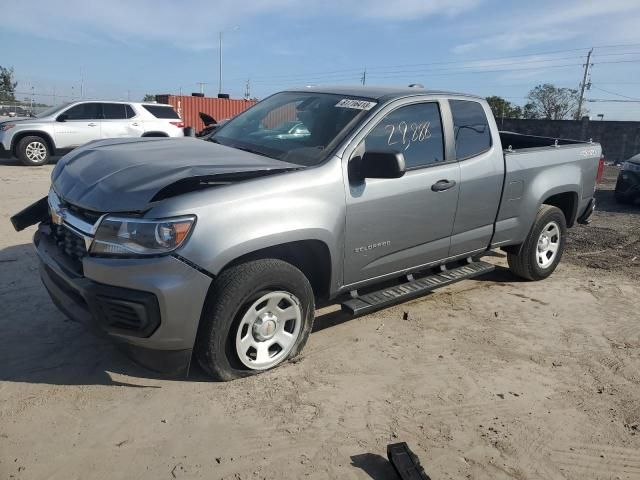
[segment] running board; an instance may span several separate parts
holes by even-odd
[[[360,314],[423,295],[434,290],[463,280],[468,279],[493,271],[495,266],[486,262],[478,261],[436,274],[424,277],[387,288],[362,295],[355,298],[351,298],[341,303],[342,310],[354,315]]]

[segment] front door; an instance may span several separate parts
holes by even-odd
[[[101,120],[102,116],[101,105],[98,103],[88,102],[90,103],[82,103],[71,107],[58,116],[58,121],[55,123],[54,130],[56,146],[60,149],[73,148],[80,146],[90,141],[100,139],[101,137]]]
[[[344,283],[348,285],[444,259],[448,256],[459,191],[460,172],[458,163],[445,158],[444,138],[439,103],[434,101],[401,106],[389,113],[372,128],[352,154],[352,158],[366,151],[395,150],[404,154],[407,171],[403,177],[396,179],[369,179],[359,182],[349,182],[347,190],[347,208]]]

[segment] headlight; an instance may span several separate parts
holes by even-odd
[[[640,172],[640,164],[636,164],[628,161],[622,164],[622,170],[637,172]]]
[[[1,124],[0,127],[0,131],[6,131],[10,129],[15,127],[15,125],[13,124]]]
[[[187,238],[195,222],[195,216],[187,216],[165,219],[152,220],[135,218],[108,216],[102,220],[97,230],[90,252],[96,254],[123,256],[134,255],[156,255],[168,253],[178,248]]]

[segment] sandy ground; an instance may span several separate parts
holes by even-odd
[[[639,246],[640,207],[617,208],[608,189],[598,192],[601,208],[591,226],[572,230],[568,255],[552,278],[538,283],[519,282],[503,268],[485,277],[460,283],[418,300],[355,319],[331,312],[321,315],[301,360],[255,377],[224,384],[211,382],[197,369],[187,380],[161,379],[134,365],[107,342],[93,337],[56,310],[39,281],[30,242],[32,230],[15,234],[7,221],[10,215],[46,193],[51,167],[24,168],[7,161],[0,165],[0,478],[31,479],[86,479],[172,478],[240,479],[285,478],[396,479],[384,457],[388,442],[407,441],[432,479],[618,479],[640,479],[640,379]],[[503,257],[493,257],[498,266],[506,264]]]

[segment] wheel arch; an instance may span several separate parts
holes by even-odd
[[[300,240],[277,244],[243,254],[227,262],[220,271],[225,270],[233,266],[250,261],[271,258],[278,259],[290,263],[301,271],[309,280],[317,300],[325,300],[329,298],[331,287],[332,270],[331,255],[328,245],[324,241],[313,239]]]
[[[573,226],[576,220],[579,201],[578,192],[571,190],[566,192],[555,193],[547,197],[542,201],[542,205],[550,205],[559,208],[564,214],[567,226],[569,228]]]
[[[37,130],[28,130],[17,132],[13,137],[11,145],[11,152],[13,156],[17,156],[17,148],[20,141],[24,138],[30,136],[35,136],[40,137],[46,142],[50,152],[50,155],[55,155],[56,151],[55,144],[52,137],[46,132],[41,131]]]

